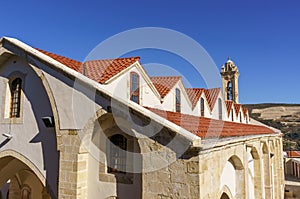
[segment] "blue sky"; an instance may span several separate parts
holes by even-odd
[[[243,0],[224,0],[168,1],[155,0],[149,1],[83,1],[70,0],[62,1],[29,1],[1,1],[1,21],[0,36],[7,36],[14,37],[32,46],[82,61],[93,48],[102,41],[116,34],[133,28],[148,27],[160,27],[172,29],[185,34],[195,40],[204,47],[219,68],[226,60],[229,55],[239,68],[240,72],[240,103],[261,103],[265,102],[282,103],[300,103],[299,75],[300,69],[299,65],[300,51],[300,2],[296,0],[281,1],[277,0]],[[194,76],[194,71],[190,70],[187,63],[174,55],[153,50],[131,52],[129,55],[141,55],[141,63],[160,63],[173,67],[186,77],[194,87],[203,86],[200,79]]]

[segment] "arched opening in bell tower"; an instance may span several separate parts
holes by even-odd
[[[227,84],[227,100],[233,100],[233,90],[232,83],[229,81]]]

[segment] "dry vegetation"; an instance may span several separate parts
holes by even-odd
[[[248,105],[244,105],[249,109],[250,116],[255,119],[265,124],[281,130],[282,133],[284,133],[284,150],[300,150],[300,104],[252,104]]]

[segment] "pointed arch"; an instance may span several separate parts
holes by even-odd
[[[46,187],[46,179],[42,173],[40,171],[37,166],[32,163],[31,161],[21,154],[13,150],[5,150],[0,152],[0,162],[6,159],[7,162],[9,160],[7,159],[16,160],[15,162],[17,162],[21,165],[23,165],[26,167],[30,168],[31,172],[33,172],[37,177],[44,187],[45,185]],[[1,176],[0,185],[1,187],[4,181],[5,183],[8,179],[2,175]],[[8,178],[10,174],[11,173],[6,172],[5,173]]]
[[[41,70],[29,63],[29,64],[32,69],[40,79],[47,95],[49,100],[53,116],[55,127],[54,125],[56,135],[57,149],[59,152],[60,150],[62,141],[60,140],[61,138],[60,127],[59,120],[59,116],[57,107],[54,96],[53,92],[48,81],[45,77],[44,73]]]
[[[248,150],[248,184],[247,189],[248,187],[249,198],[262,198],[262,185],[261,166],[261,161],[259,152],[255,146],[250,147],[252,148],[247,148]]]
[[[233,198],[232,193],[231,193],[229,188],[227,187],[229,186],[224,185],[221,190],[218,198],[223,199],[232,199]]]
[[[232,162],[232,164],[236,170],[240,170],[244,169],[244,168],[243,164],[241,160],[238,156],[235,155],[231,156],[228,160],[231,164]]]
[[[224,186],[228,187],[228,189],[234,198],[244,198],[245,196],[245,171],[243,163],[241,159],[236,155],[232,155],[227,161],[224,166],[223,169],[221,176],[221,184],[222,188]]]

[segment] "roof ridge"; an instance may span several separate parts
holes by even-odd
[[[139,60],[140,58],[140,56],[135,56],[131,57],[127,57],[121,58],[123,57],[116,58],[112,58],[98,59],[84,61],[84,63],[96,61],[105,61],[114,60],[112,61],[117,60],[122,60],[131,59],[135,59]]]
[[[185,88],[185,89],[198,90],[205,90],[205,88]]]
[[[69,58],[64,56],[43,50],[38,48],[33,48],[36,50],[57,61],[66,66],[80,73],[82,73],[82,62]]]
[[[150,78],[180,78],[181,80],[182,76],[150,76]]]
[[[150,77],[150,81],[151,80],[153,85],[154,85],[161,96],[163,98],[165,97],[176,84],[177,83],[181,80],[181,76],[153,76],[155,77]]]
[[[84,62],[80,62],[64,56],[49,52],[38,48],[34,48],[49,57],[74,70],[81,73],[89,78],[102,84],[128,67],[141,58],[139,57],[119,58],[111,59],[95,60],[91,60]]]
[[[33,48],[47,55],[48,54],[50,54],[63,58],[77,62],[83,63],[80,61],[76,60],[72,58],[67,57],[56,53],[51,52],[38,48]]]

